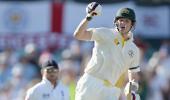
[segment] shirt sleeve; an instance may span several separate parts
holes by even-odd
[[[91,42],[92,41],[100,41],[102,39],[102,35],[100,31],[102,29],[98,28],[90,28],[86,30],[92,32]]]
[[[129,70],[127,71],[132,72],[139,72],[140,70],[140,65],[139,67],[140,61],[140,53],[139,48],[135,47],[133,51],[134,52],[130,52],[129,50],[128,54],[129,52],[129,56],[133,56],[133,59],[131,63],[131,66],[129,66]]]

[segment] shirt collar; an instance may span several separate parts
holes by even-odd
[[[53,85],[51,83],[46,77],[43,77],[42,82],[45,82],[49,86],[53,87]],[[59,82],[57,82],[58,83],[57,85],[59,84]],[[57,81],[57,80],[56,80]]]
[[[129,41],[133,41],[134,40],[133,35],[133,34],[130,30],[129,32],[130,36],[131,34],[130,39],[129,39],[125,42]],[[114,30],[115,33],[116,31],[116,34],[120,35],[121,37],[121,35],[117,29],[116,27]]]

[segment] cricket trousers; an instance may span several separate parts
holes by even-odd
[[[76,91],[76,93],[75,100],[118,100],[121,92],[121,89],[118,88],[113,86],[111,87],[106,86],[103,81],[104,80],[102,80],[91,75],[87,73],[85,73],[80,79],[77,84]]]

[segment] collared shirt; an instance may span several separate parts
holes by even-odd
[[[114,29],[105,28],[101,27],[103,28],[96,28],[88,29],[92,31],[92,36],[91,41],[94,41],[94,45],[92,57],[85,70],[86,73],[89,73],[93,75],[102,79],[110,81],[112,84],[116,84],[117,80],[119,80],[120,76],[124,73],[129,69],[138,68],[139,64],[139,50],[137,46],[133,43],[133,37],[132,37],[124,43],[122,41],[122,36]],[[139,70],[140,69],[136,70],[139,71]]]
[[[52,84],[51,85],[50,81],[44,78],[43,79],[40,83],[39,83],[34,86],[27,91],[26,100],[69,100],[69,91],[68,87],[67,87],[60,82],[58,82],[57,86],[54,88]]]

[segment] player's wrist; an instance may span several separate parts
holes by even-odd
[[[137,93],[138,92],[138,88],[139,88],[138,82],[133,81],[129,81],[126,85],[124,91],[125,95],[127,95],[133,93]]]
[[[132,81],[130,82],[132,83],[131,90],[136,93],[138,90],[139,86],[138,82]]]
[[[86,15],[86,20],[89,21],[91,21],[93,16],[89,14]]]

